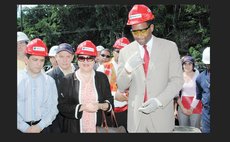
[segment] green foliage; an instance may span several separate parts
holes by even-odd
[[[24,9],[22,17],[17,19],[17,26],[18,30],[24,29],[23,30],[29,37],[31,39],[38,37],[44,40],[49,48],[52,46],[65,42],[69,43],[75,47],[85,40],[92,40],[97,45],[102,45],[107,48],[111,49],[116,39],[125,36],[132,41],[133,39],[130,31],[130,27],[126,25],[129,10],[131,9],[132,5],[86,5],[82,4],[72,5],[43,5],[41,4],[36,7],[29,9]],[[210,45],[210,5],[198,5],[184,4],[178,5],[148,5],[153,12],[155,17],[153,34],[159,37],[165,38],[174,41],[178,46],[181,56],[188,54],[193,56],[197,63],[197,65],[202,67],[201,58],[201,54],[204,48]]]

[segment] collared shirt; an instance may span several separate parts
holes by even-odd
[[[148,41],[146,45],[147,45],[147,50],[150,56],[151,54],[153,43],[153,35],[152,35],[150,40]],[[145,53],[143,46],[144,45],[140,45],[138,42],[138,47],[140,51],[141,58],[143,59],[144,57],[144,51]],[[162,105],[162,103],[156,98],[154,98],[156,101],[159,107],[163,106]],[[151,56],[148,57],[151,58]]]
[[[146,45],[147,45],[147,48],[149,55],[151,54],[152,47],[153,45],[152,46],[153,42],[153,35],[149,41],[148,41]],[[144,52],[145,52],[142,44],[141,46],[138,42],[138,47],[140,51],[141,58],[144,58]],[[151,57],[151,56],[148,57],[152,58]]]
[[[58,102],[57,98],[58,98],[57,90],[55,82],[53,78],[47,75],[43,72],[40,72],[36,77],[32,77],[28,72],[25,68],[24,70],[18,73],[17,88],[17,128],[24,133],[29,126],[26,122],[33,121],[37,121],[41,119],[41,120],[38,124],[38,126],[42,129],[50,125],[55,118],[58,112],[57,106]]]
[[[118,65],[115,61],[113,57],[111,60],[111,62],[113,65],[115,70],[115,74],[117,74]],[[97,71],[103,72],[104,74],[105,68],[103,64],[99,65],[99,67],[97,69]]]

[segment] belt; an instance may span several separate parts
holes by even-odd
[[[31,126],[34,125],[38,124],[41,120],[41,119],[37,121],[32,121],[26,122],[27,124]]]
[[[122,107],[116,107],[114,108],[114,112],[122,112],[127,110],[128,109],[128,105],[126,105]]]

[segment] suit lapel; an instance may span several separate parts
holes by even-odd
[[[138,57],[139,55],[141,58],[140,50],[139,50],[137,41],[135,41],[135,44],[133,49],[133,53],[134,55],[136,51],[138,53]],[[141,75],[144,79],[145,77],[144,67],[142,65],[140,72],[141,72]]]

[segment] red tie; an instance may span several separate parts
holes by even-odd
[[[144,68],[145,76],[147,77],[148,68],[149,62],[149,54],[147,50],[147,45],[144,45],[143,47],[145,52],[144,53]],[[145,86],[145,90],[144,103],[147,99],[147,91]]]

